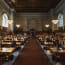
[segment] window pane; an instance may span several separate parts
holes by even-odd
[[[59,14],[58,19],[58,27],[62,27],[63,25],[63,15],[61,14]]]
[[[3,14],[2,21],[2,26],[4,27],[8,27],[8,18],[6,14]]]

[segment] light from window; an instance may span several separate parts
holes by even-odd
[[[63,16],[64,15],[60,14],[58,16],[58,27],[63,27]]]
[[[8,27],[8,19],[7,14],[3,14],[2,21],[2,26],[4,27]]]

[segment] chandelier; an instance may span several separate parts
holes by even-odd
[[[19,28],[21,26],[18,24],[16,24],[16,27]]]
[[[48,24],[46,24],[45,27],[47,28],[51,25]]]
[[[58,20],[52,20],[53,25],[54,24],[57,24],[58,22]]]

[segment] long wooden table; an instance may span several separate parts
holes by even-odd
[[[21,42],[25,40],[23,40],[3,40],[3,42],[13,42],[11,41]]]
[[[5,62],[9,60],[8,59],[12,54],[14,52],[15,48],[6,48],[2,47],[4,48],[0,48],[0,63],[1,61],[0,65],[1,65]]]
[[[1,44],[9,44],[9,45],[13,43],[11,42],[4,42]],[[17,45],[19,45],[23,42],[16,42]]]
[[[60,49],[54,48],[49,48],[52,53],[65,53],[65,49],[59,48]]]
[[[6,48],[2,47],[4,48],[0,48],[0,53],[12,53],[15,48]]]
[[[65,60],[65,49],[60,48],[60,49],[53,48],[49,48],[52,54],[52,58],[55,60],[62,60],[60,61]]]
[[[54,46],[53,42],[44,42],[44,45],[48,48],[53,48]]]
[[[15,43],[11,42],[2,42],[2,46],[9,47],[13,46],[11,45]],[[24,42],[19,42],[21,41],[17,42],[16,43],[15,47],[21,46],[20,45]]]

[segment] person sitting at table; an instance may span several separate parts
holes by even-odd
[[[46,42],[51,42],[51,41],[48,36],[46,39]]]
[[[63,48],[64,48],[64,42],[60,40],[59,42],[59,46]]]
[[[58,40],[56,40],[55,43],[55,45],[57,49],[62,48],[62,43]]]
[[[55,39],[54,44],[57,49],[59,49],[59,40],[56,36]]]
[[[15,47],[16,45],[16,41],[13,41],[11,45],[11,47]]]

